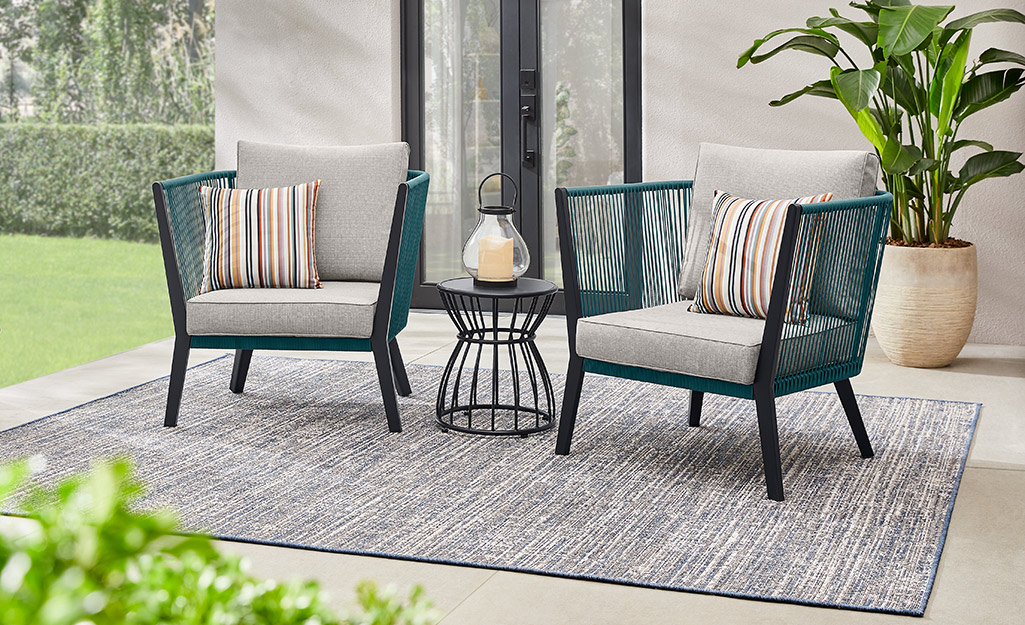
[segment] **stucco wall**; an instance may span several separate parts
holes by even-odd
[[[396,140],[400,134],[399,45],[398,1],[362,2],[315,0],[280,2],[270,0],[219,0],[217,4],[217,166],[233,167],[238,138],[299,143],[354,143]],[[827,75],[827,60],[790,51],[765,64],[735,69],[736,56],[756,37],[776,28],[801,25],[807,16],[826,14],[830,5],[853,17],[857,13],[838,0],[751,1],[741,4],[711,0],[643,0],[644,167],[646,180],[692,177],[697,146],[702,141],[796,149],[831,148],[864,148],[868,145],[838,103],[809,97],[780,108],[769,108],[767,101]],[[1013,178],[983,182],[969,192],[955,221],[953,233],[979,245],[979,308],[971,341],[1025,345],[1025,174]],[[964,125],[961,136],[987,140],[1004,149],[1025,150],[1025,93],[978,116]],[[1023,52],[1024,25],[985,24],[977,28],[973,48],[975,55],[990,46]],[[960,0],[956,16],[999,5],[1025,10],[1023,0]]]
[[[304,0],[295,3],[276,0],[218,0],[216,7],[216,161],[218,168],[233,168],[236,160],[235,147],[238,139],[301,144],[351,144],[395,141],[400,139],[399,16],[397,0],[365,2],[344,2],[337,0]]]
[[[644,172],[646,180],[692,177],[698,143],[705,141],[751,146],[796,149],[871,149],[839,102],[816,98],[803,98],[779,108],[768,107],[767,102],[828,75],[828,59],[787,51],[763,64],[735,69],[737,57],[754,39],[778,28],[800,26],[808,16],[827,15],[830,6],[851,18],[859,14],[841,1],[804,0],[744,2],[742,11],[738,4],[716,0],[643,0]],[[1025,174],[1006,179],[985,181],[968,192],[952,228],[953,235],[977,243],[979,250],[979,301],[972,342],[1025,345],[1025,200]],[[978,114],[963,125],[959,137],[987,140],[1000,149],[1025,151],[1025,93],[1018,93],[1015,98]],[[983,24],[976,29],[971,48],[975,56],[992,46],[1025,53],[1025,24]],[[955,17],[996,6],[1012,7],[1025,12],[1025,1],[959,0]]]

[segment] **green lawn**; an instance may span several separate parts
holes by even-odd
[[[17,235],[0,235],[0,387],[44,375],[173,335],[159,245],[105,240],[57,238]]]

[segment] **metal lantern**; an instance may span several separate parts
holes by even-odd
[[[474,278],[475,286],[512,287],[516,285],[517,279],[526,272],[530,261],[529,253],[524,240],[514,226],[510,217],[515,213],[518,190],[514,180],[506,174],[497,172],[484,178],[478,189],[478,202],[479,220],[463,246],[462,255],[463,268]],[[512,205],[483,206],[482,191],[485,183],[494,176],[500,176],[506,179],[513,185],[514,193]]]

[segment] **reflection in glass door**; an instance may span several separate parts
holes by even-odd
[[[422,167],[432,175],[422,247],[420,283],[424,286],[464,274],[459,260],[462,243],[476,222],[476,185],[491,172],[502,171],[515,178],[521,190],[518,228],[527,241],[533,261],[527,276],[543,277],[562,285],[554,201],[555,187],[618,183],[624,180],[624,2],[613,0],[423,0],[419,6],[422,32],[422,111]],[[502,191],[496,178],[494,187],[485,190],[485,203],[500,204]]]
[[[554,191],[558,187],[573,187],[623,183],[624,179],[623,11],[621,3],[604,0],[540,0],[541,88],[541,125],[543,152],[541,160],[541,255],[544,259],[542,277],[562,285],[557,232]]]
[[[462,242],[476,222],[477,186],[486,175],[502,170],[500,1],[496,0],[424,0],[424,167],[432,175],[425,221],[423,271],[425,281],[434,283],[463,274],[460,259]]]

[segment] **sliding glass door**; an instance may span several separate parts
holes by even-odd
[[[639,103],[639,76],[630,76],[630,49],[639,57],[639,2],[598,0],[407,0],[404,5],[404,133],[413,148],[413,164],[432,174],[414,305],[420,307],[437,307],[434,283],[464,274],[460,262],[461,245],[477,221],[477,186],[488,174],[501,170],[518,182],[520,202],[517,225],[529,245],[532,261],[528,276],[542,277],[562,285],[554,201],[555,187],[619,183],[630,179],[628,163],[639,177],[639,106],[635,106],[633,123],[627,122],[632,104]],[[495,178],[484,192],[485,203],[511,202],[513,193]]]

